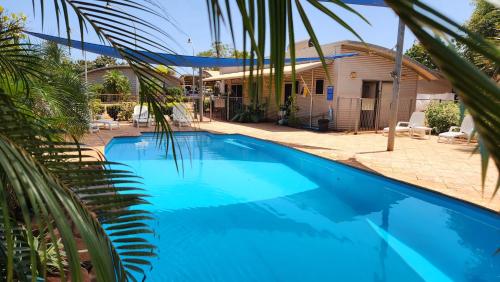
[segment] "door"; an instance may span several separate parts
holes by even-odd
[[[242,111],[243,107],[243,86],[240,84],[235,84],[231,85],[231,94],[229,97],[229,109],[228,107],[229,115],[229,120],[233,117],[238,113]]]
[[[383,81],[385,82],[380,82],[380,92],[379,96],[378,113],[378,118],[377,125],[378,129],[380,129],[388,126],[390,108],[390,104],[392,99],[392,91],[393,83],[388,81]]]
[[[231,96],[234,97],[242,98],[243,96],[243,88],[241,84],[235,84],[231,86]]]
[[[290,98],[292,94],[292,85],[291,83],[287,83],[285,84],[284,95],[284,104],[288,107],[290,102]]]
[[[377,98],[379,95],[378,91],[379,89],[379,83],[376,81],[363,81],[362,88],[362,97],[360,107],[360,129],[365,130],[373,130],[375,127],[376,111],[375,111],[377,104]]]

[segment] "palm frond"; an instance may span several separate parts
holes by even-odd
[[[139,188],[127,187],[138,183],[136,176],[125,170],[109,170],[110,163],[100,158],[93,157],[90,149],[82,147],[77,143],[57,140],[60,132],[49,129],[28,112],[21,112],[6,94],[0,94],[0,172],[2,189],[1,198],[3,217],[2,234],[11,234],[22,226],[27,229],[26,238],[29,254],[22,257],[24,262],[28,261],[31,268],[23,277],[44,275],[37,272],[37,253],[32,247],[36,229],[49,230],[51,243],[56,244],[60,238],[67,258],[69,272],[74,280],[80,276],[80,260],[76,246],[75,233],[83,241],[90,254],[93,266],[99,279],[103,281],[121,281],[134,278],[132,272],[142,272],[143,263],[133,263],[134,259],[143,260],[149,256],[154,256],[154,247],[143,240],[141,235],[152,233],[145,221],[151,218],[148,212],[138,209],[129,214],[130,208],[140,204],[147,204]],[[20,279],[18,271],[14,272],[12,261],[17,260],[16,251],[6,239],[7,246],[2,249],[6,254],[6,263],[0,267]],[[6,190],[11,190],[18,208],[14,209],[5,206],[9,200],[6,196]],[[121,240],[118,247],[112,240]],[[125,264],[121,259],[133,259]],[[134,248],[134,252],[127,251]]]

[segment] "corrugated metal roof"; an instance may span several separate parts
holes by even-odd
[[[244,71],[240,72],[237,72],[224,74],[203,79],[203,81],[213,81],[233,79],[247,77],[250,75],[250,71]],[[311,63],[298,64],[295,66],[296,72],[298,72],[308,70],[322,65],[322,63],[320,62],[313,62]],[[290,74],[292,71],[292,67],[290,66],[285,66],[284,69],[284,74]],[[265,68],[262,75],[265,76],[269,76],[270,74],[270,70],[269,68]],[[257,71],[255,69],[252,74],[257,75]]]

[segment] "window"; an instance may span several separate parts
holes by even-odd
[[[324,81],[323,79],[319,79],[315,81],[315,94],[321,95],[324,94]]]

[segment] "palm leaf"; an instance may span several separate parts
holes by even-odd
[[[46,129],[45,125],[27,112],[20,112],[8,96],[0,93],[0,174],[2,180],[1,207],[4,220],[0,229],[5,234],[11,234],[22,225],[26,228],[26,240],[30,254],[23,257],[23,261],[32,266],[30,271],[26,272],[19,278],[19,271],[15,271],[12,262],[17,259],[16,251],[6,236],[3,250],[6,254],[7,261],[0,268],[8,270],[6,275],[18,279],[43,275],[37,272],[37,254],[29,242],[33,241],[35,227],[50,230],[52,243],[56,243],[60,235],[68,261],[68,270],[74,280],[78,280],[80,275],[80,261],[75,240],[75,232],[80,236],[90,253],[93,266],[99,279],[105,281],[133,279],[132,272],[137,271],[142,272],[142,264],[136,265],[132,262],[122,263],[121,258],[140,258],[154,255],[154,247],[147,243],[134,241],[134,237],[142,240],[142,234],[152,233],[145,221],[151,218],[148,212],[134,208],[134,216],[129,216],[123,212],[138,204],[147,204],[139,190],[132,187],[120,189],[120,185],[137,184],[134,175],[125,170],[112,170],[107,168],[110,163],[85,155],[90,149],[80,147],[79,143],[60,141],[55,136],[61,132]],[[8,200],[5,193],[5,187],[11,187],[22,216],[17,216],[5,204]],[[121,238],[125,239],[117,249],[112,240]],[[119,193],[126,190],[126,194]]]

